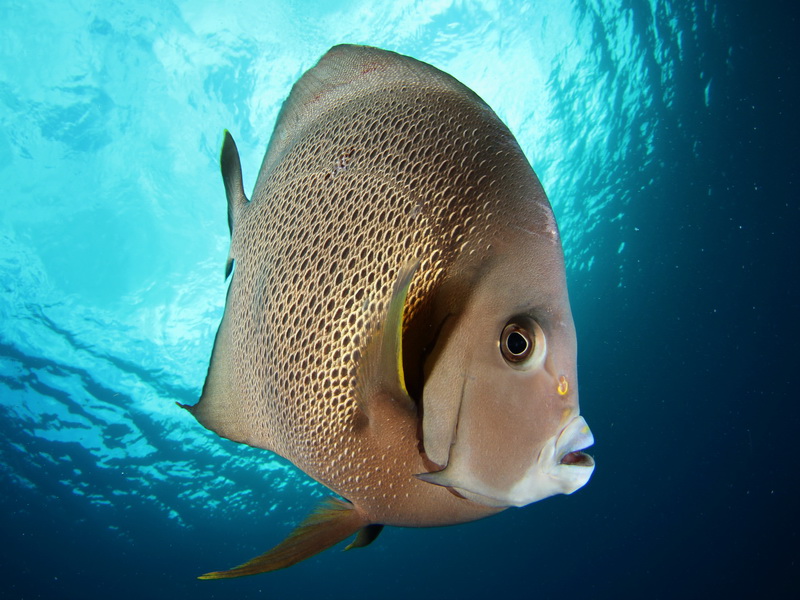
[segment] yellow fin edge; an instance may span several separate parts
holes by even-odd
[[[382,322],[374,329],[362,355],[359,366],[357,398],[360,408],[369,417],[371,412],[369,404],[375,397],[376,392],[389,392],[396,402],[410,411],[416,410],[416,405],[409,395],[405,383],[402,340],[403,334],[403,316],[406,302],[411,283],[419,265],[419,260],[413,260],[405,264],[398,273],[389,304],[384,314]]]

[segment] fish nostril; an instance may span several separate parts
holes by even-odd
[[[562,374],[559,378],[559,382],[557,390],[560,396],[565,396],[568,392],[569,388],[569,384],[566,376]]]

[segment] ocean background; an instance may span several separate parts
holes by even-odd
[[[798,419],[800,277],[798,243],[798,17],[792,2],[640,0],[456,1],[54,1],[0,1],[0,598],[193,598],[788,598],[800,591]],[[413,56],[449,72],[484,97],[516,136],[550,196],[563,236],[572,306],[578,331],[581,407],[596,437],[594,477],[584,489],[470,524],[438,529],[387,529],[371,548],[345,553],[335,548],[285,571],[237,580],[197,581],[197,574],[236,565],[278,543],[328,492],[277,456],[218,438],[174,404],[197,401],[224,302],[228,230],[218,158],[224,128],[231,130],[240,148],[247,192],[251,191],[282,100],[295,80],[331,46],[343,42],[375,45]]]

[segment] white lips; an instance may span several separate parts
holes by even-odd
[[[559,465],[567,454],[587,448],[594,444],[594,438],[585,420],[580,415],[571,420],[558,436],[555,448],[555,456]],[[591,469],[594,469],[592,464]]]
[[[585,449],[594,443],[594,438],[585,420],[580,416],[576,416],[560,432],[545,443],[538,458],[527,472],[509,491],[506,499],[509,506],[523,506],[559,493],[570,494],[587,483],[594,470],[594,460],[587,460],[577,464],[562,464],[561,460],[569,453]]]

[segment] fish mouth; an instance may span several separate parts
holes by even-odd
[[[593,473],[596,461],[583,450],[594,444],[594,438],[584,418],[576,414],[560,432],[548,439],[538,451],[535,459],[517,481],[506,487],[496,487],[468,469],[459,468],[460,464],[453,461],[442,471],[417,475],[423,481],[452,488],[462,496],[479,504],[501,508],[526,505],[556,494],[571,494],[585,485]]]
[[[595,464],[593,457],[583,451],[594,444],[594,438],[585,420],[581,417],[577,416],[569,422],[559,435],[556,441],[555,456],[559,457],[556,465],[571,468],[594,468]]]
[[[593,457],[581,450],[577,450],[569,452],[559,460],[559,464],[570,466],[583,467],[594,467],[595,465]]]

